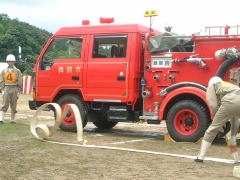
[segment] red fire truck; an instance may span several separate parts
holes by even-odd
[[[43,49],[34,67],[33,100],[29,102],[30,109],[35,109],[46,102],[57,102],[62,108],[69,103],[75,103],[80,110],[84,126],[91,121],[97,127],[101,129],[113,128],[119,122],[138,122],[142,120],[152,124],[160,124],[161,120],[166,120],[167,128],[170,135],[175,141],[183,141],[194,142],[203,136],[213,117],[205,98],[207,83],[212,76],[217,75],[228,81],[230,80],[230,70],[239,66],[239,62],[235,60],[218,60],[214,57],[216,51],[223,48],[240,47],[240,39],[238,35],[228,35],[229,25],[222,30],[224,34],[216,35],[203,35],[181,36],[168,32],[161,33],[150,28],[135,24],[126,25],[106,25],[71,27],[64,27],[57,31],[49,40]],[[70,111],[61,126],[62,131],[76,131],[75,117]],[[213,29],[208,27],[209,32]]]

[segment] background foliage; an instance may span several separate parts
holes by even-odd
[[[46,42],[50,37],[52,34],[46,31],[47,30],[40,29],[27,23],[19,21],[18,19],[10,19],[8,15],[6,14],[0,14],[0,62],[5,62],[6,56],[9,54],[13,54],[16,56],[17,60],[16,66],[26,75],[31,74],[32,69],[35,63],[37,58]],[[18,51],[20,45],[22,49],[22,55],[20,60],[19,56],[19,52]]]

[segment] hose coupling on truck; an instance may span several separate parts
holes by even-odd
[[[179,60],[176,62],[186,62],[198,64],[201,68],[206,68],[207,64],[205,63],[203,58],[199,58],[193,57],[190,56],[190,57],[186,59]]]
[[[159,81],[160,80],[160,76],[157,74],[153,76],[153,78],[155,81]]]
[[[149,91],[143,91],[142,93],[142,97],[145,98],[151,97],[152,93]]]

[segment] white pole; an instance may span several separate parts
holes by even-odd
[[[19,60],[21,60],[21,52],[22,54],[21,46],[19,46]]]

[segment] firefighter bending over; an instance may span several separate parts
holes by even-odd
[[[7,64],[8,62],[8,67],[3,70],[0,75],[0,86],[2,90],[3,98],[3,105],[1,109],[0,110],[0,123],[3,124],[4,120],[4,115],[8,109],[10,104],[11,110],[11,118],[10,122],[12,123],[16,123],[15,118],[17,102],[19,94],[22,92],[22,76],[21,71],[14,66],[16,60],[14,55],[10,54],[9,54],[6,59]]]
[[[209,82],[207,92],[207,100],[211,108],[212,112],[214,116],[212,123],[207,130],[203,138],[199,154],[195,160],[197,162],[203,162],[207,149],[208,149],[218,133],[221,129],[227,122],[229,120],[231,120],[231,137],[227,138],[228,145],[230,145],[230,149],[234,159],[234,163],[238,162],[238,157],[236,137],[238,131],[239,125],[239,120],[236,118],[240,117],[240,88],[233,84],[224,81],[218,77],[212,77]],[[232,149],[231,147],[236,147]]]

